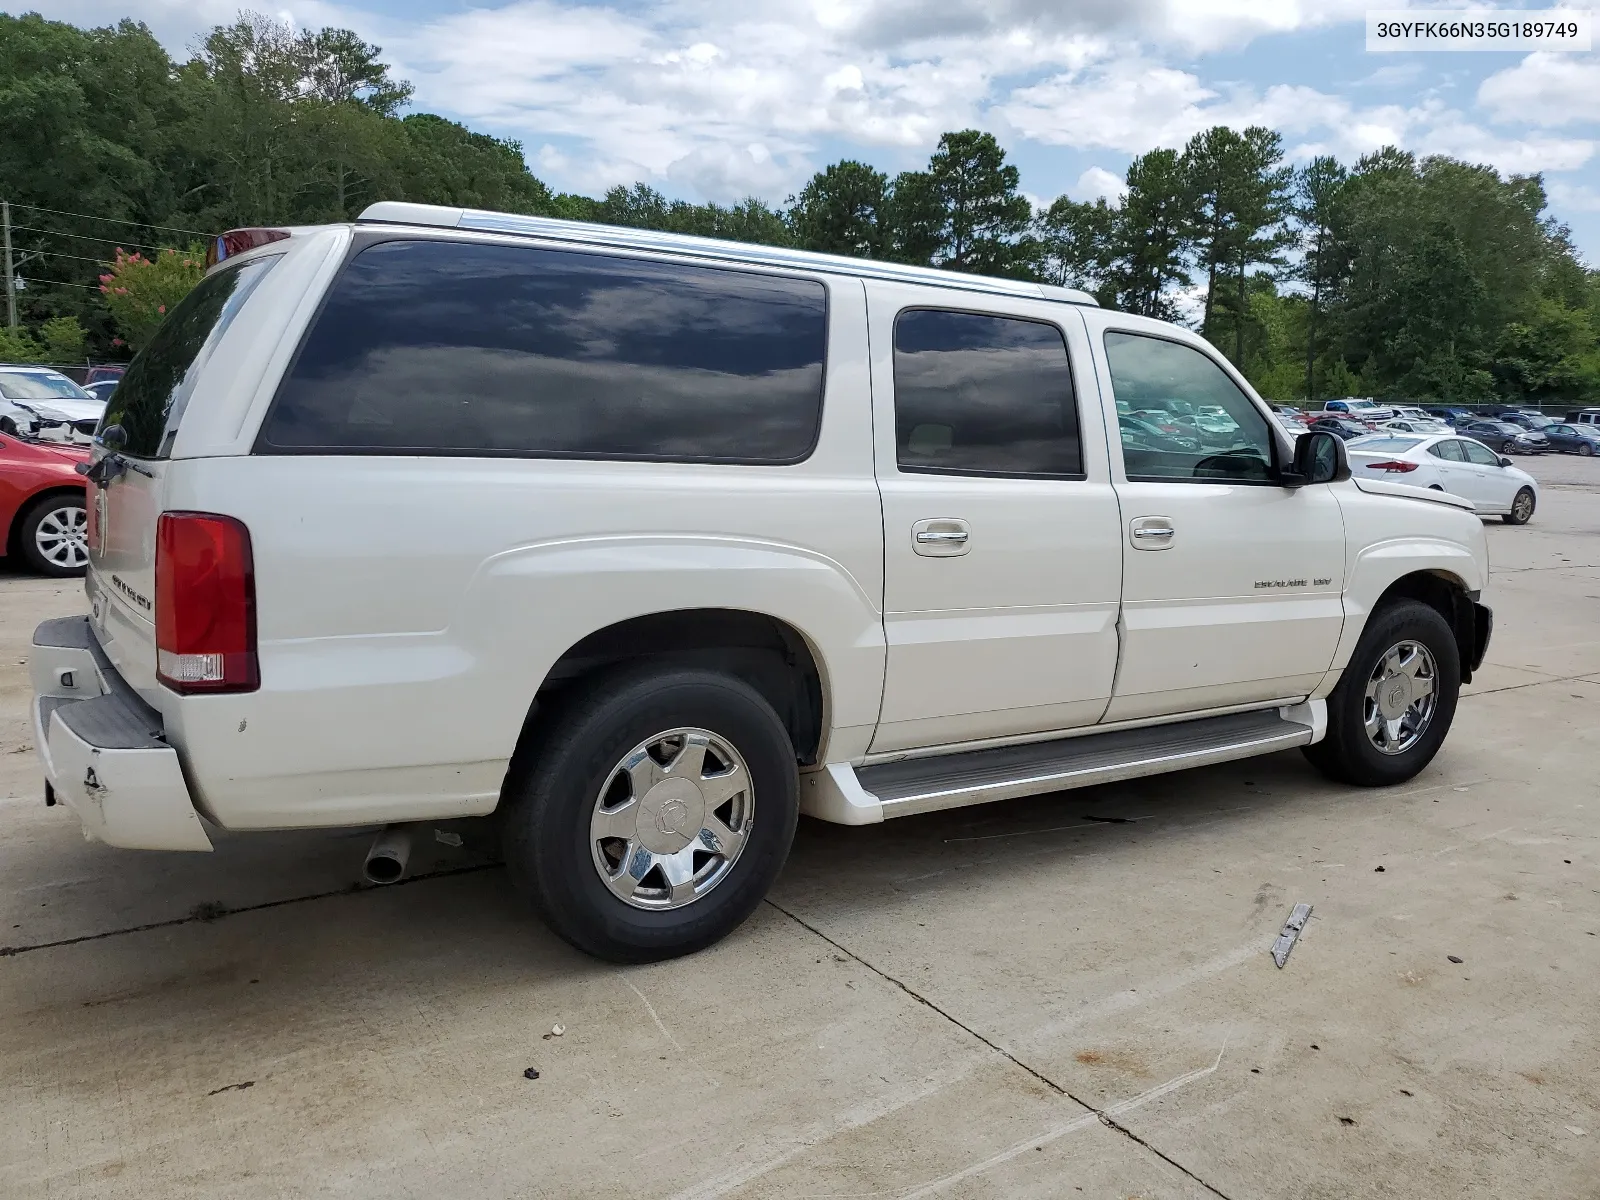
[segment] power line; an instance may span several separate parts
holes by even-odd
[[[28,283],[53,286],[61,286],[81,288],[81,289],[98,291],[101,285],[92,285],[80,284],[26,275],[19,276]]]
[[[74,255],[58,252],[34,250],[27,250],[27,254],[45,257],[71,259],[76,261],[87,262],[103,265],[109,265],[105,259]]]
[[[91,241],[118,246],[125,246],[139,249],[162,250],[179,248],[132,242],[56,230],[28,225],[13,224],[13,230],[28,230],[54,236],[58,236]]]
[[[124,225],[134,227],[185,233],[205,238],[215,236],[210,233],[177,227],[169,227],[146,222],[131,221],[123,219],[102,217],[62,210],[57,210],[18,202],[17,207],[46,212],[53,214]]]

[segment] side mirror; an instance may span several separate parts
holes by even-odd
[[[1503,468],[1508,468],[1514,465],[1511,459],[1502,455],[1499,459],[1499,466]]]
[[[1284,487],[1295,488],[1308,485],[1343,481],[1351,477],[1348,456],[1344,441],[1333,433],[1320,430],[1313,430],[1303,435],[1296,441],[1291,469],[1280,473],[1280,481]]]

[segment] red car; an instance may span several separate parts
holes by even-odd
[[[9,435],[0,435],[0,528],[6,535],[0,554],[18,556],[33,569],[50,576],[83,575],[87,565],[86,481],[74,468],[90,459],[88,447],[33,441]]]

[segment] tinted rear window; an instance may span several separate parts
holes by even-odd
[[[148,345],[135,357],[108,401],[100,429],[120,425],[127,436],[122,453],[145,458],[167,458],[189,396],[209,354],[261,278],[281,256],[257,258],[207,276],[172,309]]]
[[[821,282],[676,263],[527,247],[418,240],[381,242],[358,253],[335,283],[264,428],[257,451],[559,456],[780,464],[798,461],[811,452],[820,422],[826,335],[826,292]]]
[[[1076,402],[1065,341],[1057,326],[1032,320],[939,310],[906,310],[895,321],[894,360],[897,461],[902,471],[1015,476],[1076,476],[1083,471]]]

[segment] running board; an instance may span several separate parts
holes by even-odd
[[[1312,743],[1316,732],[1313,725],[1288,719],[1277,708],[1034,743],[897,761],[857,769],[860,788],[880,802],[883,819],[1104,783],[1235,760]],[[1294,709],[1297,716],[1308,707],[1302,704]]]

